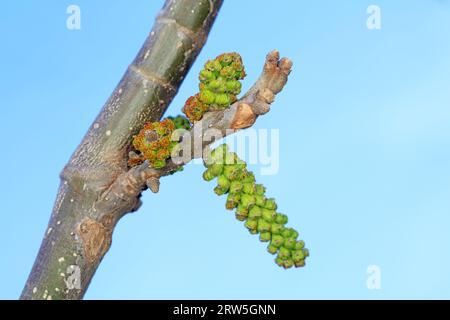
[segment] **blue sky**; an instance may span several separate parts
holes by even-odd
[[[305,269],[283,270],[276,266],[262,244],[224,209],[224,199],[214,196],[212,184],[201,181],[202,166],[190,164],[182,173],[163,179],[160,194],[144,193],[142,210],[123,217],[115,230],[112,247],[97,272],[86,295],[86,299],[231,298],[279,299],[342,298],[372,299],[389,298],[450,298],[450,214],[450,6],[448,1],[357,1],[248,1],[226,0],[206,45],[169,109],[167,114],[177,114],[188,96],[197,91],[197,75],[204,61],[223,52],[239,51],[249,72],[243,87],[248,88],[259,73],[266,53],[275,48],[295,62],[286,89],[277,98],[269,114],[257,120],[256,129],[280,129],[280,168],[276,175],[260,175],[258,165],[251,166],[260,182],[266,185],[268,194],[276,198],[281,211],[290,217],[289,225],[298,229],[311,253]],[[32,265],[46,227],[58,185],[58,174],[142,44],[163,1],[50,1],[12,1],[1,5],[0,26],[2,36],[0,92],[2,96],[0,142],[4,147],[0,161],[2,180],[0,187],[2,226],[0,237],[0,298],[13,299],[18,298]],[[66,9],[71,3],[81,7],[81,30],[68,30]],[[368,30],[366,8],[373,3],[381,8],[381,30]],[[382,288],[371,291],[366,285],[369,265],[380,266]]]

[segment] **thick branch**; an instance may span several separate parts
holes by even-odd
[[[141,49],[61,174],[61,183],[49,225],[37,257],[20,299],[78,299],[82,298],[98,265],[111,244],[111,235],[116,222],[126,213],[139,207],[139,197],[130,198],[126,192],[126,182],[111,203],[108,196],[111,190],[116,190],[114,186],[122,181],[122,176],[127,170],[126,164],[131,140],[146,121],[155,121],[161,118],[185,76],[204,44],[223,0],[194,1],[190,0],[167,0],[157,19],[151,32]],[[132,175],[126,177],[132,179]]]

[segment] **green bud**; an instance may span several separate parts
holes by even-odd
[[[269,244],[267,248],[267,251],[272,254],[273,254],[277,253],[278,249],[278,248],[271,244]]]
[[[283,225],[287,223],[288,221],[288,219],[286,215],[281,214],[277,214],[275,218],[275,222]]]
[[[231,210],[237,206],[239,204],[240,196],[239,194],[233,193],[230,192],[227,197],[226,205],[226,209]]]
[[[304,260],[305,256],[302,250],[296,250],[292,252],[292,258],[294,261],[295,262],[302,260]]]
[[[265,197],[262,195],[260,195],[256,194],[255,197],[255,204],[259,206],[263,207],[265,203]]]
[[[288,238],[290,237],[292,233],[292,229],[290,228],[286,228],[288,229],[284,229],[282,232],[282,235],[283,237]]]
[[[223,170],[223,174],[230,180],[236,180],[239,174],[239,168],[234,165],[225,165]]]
[[[255,187],[255,191],[257,195],[263,196],[265,193],[265,187],[261,184],[256,184]]]
[[[199,80],[202,81],[206,81],[214,79],[215,77],[213,73],[214,72],[208,71],[210,70],[202,69],[199,75]]]
[[[257,231],[258,224],[258,220],[248,219],[245,224],[245,227],[251,231]]]
[[[230,186],[230,182],[225,175],[220,175],[217,180],[219,186],[223,189],[227,191],[229,191],[228,190]]]
[[[235,217],[236,215],[236,219],[240,221],[244,221],[246,220],[248,216],[247,214],[243,214],[236,212]]]
[[[288,249],[294,249],[295,247],[295,243],[296,245],[295,239],[290,238],[286,238],[288,239],[285,239],[284,243],[284,247]]]
[[[282,259],[284,260],[289,258],[291,254],[290,250],[284,247],[280,247],[278,256]]]
[[[241,196],[241,203],[245,208],[249,208],[255,204],[255,198],[254,196],[243,193]]]
[[[260,241],[265,242],[266,242],[270,241],[271,237],[271,233],[269,232],[261,232],[260,235]]]
[[[305,257],[309,257],[309,250],[307,249],[303,249],[303,254],[304,252]]]
[[[284,260],[278,257],[275,259],[276,264],[281,267],[285,266],[284,265]]]
[[[243,186],[241,182],[237,180],[233,181],[231,181],[230,186],[230,192],[235,193],[241,192]]]
[[[284,242],[284,238],[280,235],[273,235],[272,240],[272,242],[271,243],[278,248],[281,247],[281,246]]]
[[[275,199],[271,198],[267,199],[266,200],[265,207],[268,209],[275,210],[277,209],[277,205],[276,204]]]
[[[274,210],[270,210],[266,208],[262,208],[262,216],[264,220],[270,223],[274,221],[275,219],[276,214]]]
[[[210,89],[214,91],[216,89],[222,86],[222,81],[217,79],[213,80],[211,80],[208,84],[208,89]]]
[[[244,183],[243,184],[243,191],[244,193],[253,195],[255,192],[255,187],[254,183],[248,182]]]
[[[235,74],[235,71],[233,67],[230,66],[226,66],[221,69],[223,70],[220,70],[220,75],[225,78],[228,79],[232,78]]]
[[[258,231],[261,232],[269,232],[271,227],[271,224],[261,219],[258,222]]]
[[[227,190],[222,188],[223,187],[217,186],[214,188],[214,192],[218,195],[219,195],[219,196],[227,193]]]
[[[204,171],[203,175],[203,179],[206,181],[210,181],[214,179],[215,177],[215,176],[210,169],[208,169]]]
[[[304,267],[305,265],[305,260],[298,260],[300,261],[295,261],[294,263],[296,268],[297,267]]]
[[[262,212],[260,207],[256,206],[253,206],[249,211],[249,217],[253,219],[260,218],[262,216]]]
[[[200,99],[203,103],[207,104],[211,104],[214,103],[216,96],[216,94],[209,90],[205,90],[207,89],[200,91]]]
[[[291,228],[291,233],[290,238],[293,238],[291,239],[296,240],[298,238],[299,234],[296,230],[292,229]]]
[[[253,173],[248,171],[247,171],[245,176],[242,180],[243,184],[244,183],[250,182],[253,183],[255,182],[255,178]]]
[[[274,223],[272,223],[271,228],[271,232],[274,234],[281,234],[281,233],[284,228],[284,226],[280,224]]]
[[[236,80],[230,80],[226,82],[226,89],[230,92],[237,95],[238,94],[240,93],[242,86],[240,82]]]
[[[222,173],[223,169],[223,166],[224,165],[215,163],[211,165],[209,169],[211,170],[211,172],[214,176],[218,176]]]
[[[291,259],[288,259],[284,260],[284,261],[283,265],[285,269],[288,269],[294,266],[294,261]]]
[[[215,103],[220,106],[224,106],[225,107],[230,105],[231,103],[231,99],[229,95],[225,93],[217,93],[215,97],[214,103]]]
[[[300,250],[304,248],[304,241],[300,240],[301,241],[297,241],[295,246],[295,250]]]
[[[248,215],[249,213],[249,212],[248,208],[242,205],[242,203],[239,203],[237,207],[236,212],[241,215]]]

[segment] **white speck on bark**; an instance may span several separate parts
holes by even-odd
[[[107,135],[105,136],[110,136],[111,134],[111,130],[107,130],[105,134]]]
[[[65,258],[64,257],[60,257],[58,260],[59,263],[61,263],[65,261]]]
[[[34,295],[37,291],[37,287],[34,287],[32,291]]]
[[[49,227],[47,231],[47,235],[49,235],[51,233],[52,229],[52,227]]]
[[[93,129],[98,129],[99,128],[99,124],[98,123],[94,123],[93,127],[95,128]]]

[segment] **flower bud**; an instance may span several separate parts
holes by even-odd
[[[255,205],[249,211],[249,218],[256,219],[256,218],[260,218],[262,215],[262,213],[261,208]]]
[[[252,231],[256,232],[257,230],[258,225],[258,221],[253,219],[248,219],[245,224],[245,227],[251,231]]]
[[[284,260],[289,258],[291,254],[290,250],[284,247],[280,247],[278,255],[280,258]]]
[[[230,192],[232,193],[236,193],[241,192],[241,191],[243,187],[242,183],[238,180],[234,180],[236,181],[231,181],[230,186]]]
[[[295,262],[302,260],[304,260],[305,256],[302,250],[296,250],[292,252],[292,258],[294,261]]]
[[[296,268],[297,267],[304,267],[305,265],[305,260],[298,260],[300,261],[295,261],[294,263]]]
[[[276,264],[281,267],[285,266],[284,265],[284,260],[278,257],[275,259]]]
[[[264,206],[266,198],[262,195],[260,195],[256,194],[255,197],[255,204],[262,207]]]
[[[295,250],[300,250],[304,248],[304,241],[300,240],[301,241],[297,241],[295,246]]]
[[[209,169],[214,176],[218,176],[222,173],[223,169],[223,165],[221,164],[215,163],[211,165]]]
[[[271,244],[269,244],[267,248],[267,251],[272,254],[273,254],[277,253],[278,249],[278,248]]]
[[[260,235],[260,241],[265,242],[266,242],[270,241],[271,237],[271,233],[269,232],[261,232]]]
[[[287,223],[288,221],[288,219],[286,215],[281,214],[277,214],[275,218],[275,222],[283,225]]]
[[[290,238],[286,238],[288,239],[285,239],[284,243],[284,247],[288,249],[294,249],[296,243],[295,239]]]
[[[231,99],[229,95],[225,93],[217,93],[215,97],[214,103],[218,105],[219,106],[226,107],[230,105],[231,101]]]
[[[261,232],[269,232],[271,227],[271,224],[267,222],[262,219],[261,219],[259,220],[258,221],[258,231]]]
[[[281,246],[284,242],[284,238],[280,235],[273,235],[272,240],[272,242],[271,243],[278,248],[281,247]]]
[[[271,229],[272,234],[281,234],[281,233],[284,228],[284,226],[280,224],[274,223],[273,224],[272,222]]]
[[[225,175],[220,175],[217,180],[218,185],[227,192],[230,186],[230,182]]]
[[[200,81],[206,81],[213,80],[215,77],[212,71],[204,69],[200,71],[199,78]]]
[[[234,165],[225,165],[223,171],[223,175],[224,175],[230,180],[236,180],[239,174],[239,168]]]
[[[208,169],[204,171],[203,175],[203,179],[206,181],[210,181],[214,179],[215,177],[215,176],[209,168]]]
[[[245,182],[247,183],[243,183],[243,187],[242,191],[247,194],[253,195],[255,192],[255,187],[254,183],[250,182]]]
[[[239,205],[240,195],[235,193],[232,193],[230,192],[227,197],[226,208],[226,209],[231,210]]]
[[[249,215],[249,211],[248,208],[243,206],[242,203],[239,203],[236,209],[236,212],[240,214],[241,215]],[[250,218],[252,218],[251,216]]]
[[[274,210],[270,210],[266,208],[262,208],[262,216],[264,220],[270,223],[274,221],[275,219],[276,214]]]
[[[267,209],[276,210],[277,208],[277,206],[275,200],[273,198],[269,198],[267,199],[266,200],[265,206]]]
[[[294,266],[294,261],[291,259],[285,259],[283,262],[283,267],[286,269],[288,269]]]
[[[223,187],[217,186],[214,188],[214,192],[218,195],[219,195],[219,196],[224,194],[227,193],[227,190],[222,188]]]
[[[235,215],[236,219],[240,221],[245,221],[247,219],[248,215],[246,214],[242,214],[238,212],[236,212]]]
[[[257,195],[262,196],[265,194],[265,187],[261,184],[256,184],[255,187],[255,191]]]
[[[241,196],[241,203],[244,207],[249,209],[249,208],[255,204],[255,197],[251,195],[248,195],[244,193]]]
[[[249,182],[253,183],[255,182],[255,178],[253,173],[251,172],[246,172],[246,174],[244,178],[242,180],[243,183],[247,183]]]
[[[200,92],[200,96],[199,97],[202,102],[209,105],[213,103],[214,103],[216,95],[212,91],[208,90],[205,89]]]

